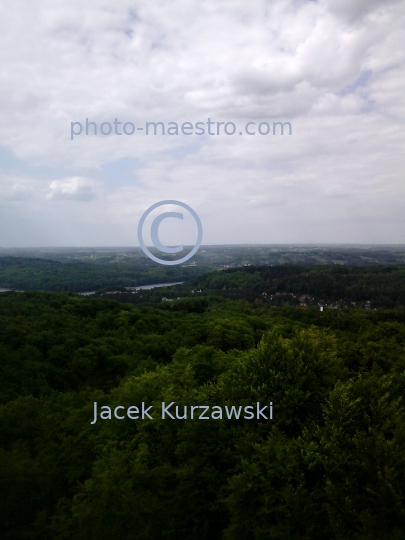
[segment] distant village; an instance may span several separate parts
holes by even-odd
[[[337,301],[327,303],[324,299],[318,300],[308,295],[297,295],[291,292],[286,293],[278,292],[268,295],[266,291],[262,293],[262,298],[269,301],[275,305],[295,305],[304,308],[310,306],[318,306],[320,311],[322,311],[326,308],[332,309],[345,308],[362,308],[367,310],[371,310],[371,301],[358,302],[354,301],[346,302],[341,299]]]
[[[261,293],[260,297],[256,299],[255,303],[269,303],[275,306],[286,306],[306,308],[317,306],[321,312],[327,309],[358,308],[368,310],[372,309],[371,305],[371,301],[344,301],[342,298],[337,301],[327,301],[323,299],[319,300],[310,295],[295,294],[292,292],[276,292],[270,295],[265,291]],[[127,290],[111,290],[101,294],[104,295],[133,295],[145,292],[141,289],[137,290],[128,286]],[[183,299],[180,296],[173,298],[162,296],[160,302],[170,302]],[[201,287],[199,290],[193,289],[189,290],[191,294],[203,294]],[[210,294],[214,294],[218,291],[210,291]],[[138,296],[142,298],[142,293]],[[375,310],[378,308],[372,308]]]

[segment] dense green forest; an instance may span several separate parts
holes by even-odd
[[[141,291],[135,295],[125,293],[116,295],[115,299],[122,302],[141,303],[160,303],[163,297],[173,300],[187,296],[205,296],[218,295],[230,299],[244,299],[250,302],[263,303],[279,306],[284,305],[296,306],[304,303],[308,305],[333,305],[337,307],[351,306],[355,302],[357,306],[376,308],[384,307],[400,309],[405,308],[405,268],[396,266],[318,266],[281,265],[270,267],[258,267],[250,266],[245,268],[216,271],[195,278],[183,284],[165,288],[159,288],[148,291]]]
[[[99,264],[78,262],[64,263],[42,259],[30,259],[14,257],[0,257],[0,287],[21,290],[69,291],[74,292],[95,291],[104,294],[110,289],[123,292],[115,297],[116,301],[138,304],[147,303],[156,304],[161,302],[163,297],[173,300],[187,296],[220,296],[230,299],[244,299],[250,302],[270,303],[274,305],[300,305],[303,301],[308,305],[329,304],[334,303],[340,307],[349,305],[353,302],[364,304],[369,301],[368,307],[377,308],[381,307],[398,308],[405,306],[405,268],[397,265],[384,266],[298,265],[250,266],[212,271],[207,273],[208,267],[138,266],[134,264],[116,262]],[[182,285],[145,291],[134,294],[125,294],[125,288],[158,283],[167,283],[185,281]]]
[[[69,291],[74,292],[92,291],[112,286],[133,286],[154,283],[180,281],[189,279],[208,270],[205,268],[158,266],[139,266],[121,263],[103,264],[81,263],[64,263],[42,259],[33,259],[13,257],[0,257],[0,287],[19,290]]]
[[[265,267],[250,267],[242,269],[232,269],[219,273],[212,273],[193,280],[196,289],[207,289],[213,291],[252,291],[258,293],[292,292],[296,294],[309,296],[324,300],[361,301],[372,301],[375,305],[388,307],[405,306],[405,268],[394,266],[310,266],[284,265],[269,268]]]
[[[168,266],[156,265],[139,250],[55,250],[35,251],[29,256],[21,256],[29,250],[0,250],[0,288],[22,290],[37,290],[71,292],[96,291],[109,288],[130,287],[160,283],[187,281],[201,276],[201,280],[195,281],[192,285],[218,293],[229,298],[239,298],[241,289],[245,291],[246,299],[250,301],[260,293],[275,290],[318,295],[338,300],[346,294],[355,301],[356,295],[367,300],[366,295],[382,286],[384,290],[383,303],[399,293],[405,260],[405,250],[401,247],[384,249],[315,247],[211,246],[196,255],[190,263],[196,266]],[[218,270],[233,274],[232,277],[219,278]],[[215,270],[213,275],[205,276],[211,270]],[[16,254],[6,256],[9,251]],[[230,292],[237,289],[237,294]]]
[[[270,538],[314,540],[402,540],[405,536],[405,313],[400,310],[327,310],[322,313],[315,307],[300,308],[226,299],[221,296],[196,296],[154,306],[125,304],[99,298],[82,298],[70,293],[0,293],[0,537],[9,540],[143,540],[266,540]],[[173,402],[180,407],[202,406],[237,407],[273,403],[273,419],[172,420],[153,414],[153,420],[114,419],[92,422],[94,401],[101,407],[152,405],[158,413],[162,402]],[[228,276],[239,288],[241,279],[264,280],[289,288],[303,286],[305,273],[294,275],[261,274],[254,269],[245,273],[213,274],[197,282],[211,289],[229,287]],[[368,286],[376,284],[375,275]]]

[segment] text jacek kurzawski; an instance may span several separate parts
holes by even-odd
[[[271,401],[268,405],[263,405],[258,402],[256,404],[243,407],[241,406],[207,406],[203,405],[195,406],[179,406],[172,402],[167,404],[162,401],[161,408],[161,418],[172,420],[207,420],[211,419],[216,420],[228,419],[263,420],[273,420],[273,405]],[[98,414],[98,404],[94,401],[94,416],[91,424],[96,424],[98,417],[102,420],[110,420],[112,419],[123,420],[127,418],[131,420],[153,420],[153,405],[147,406],[144,402],[139,406],[131,406],[127,407],[121,406],[112,407],[106,406],[101,406]]]

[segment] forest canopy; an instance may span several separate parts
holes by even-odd
[[[282,538],[318,540],[402,539],[405,534],[405,313],[397,310],[328,310],[321,313],[318,308],[279,307],[213,296],[181,299],[170,304],[137,306],[65,293],[0,293],[0,537],[7,539],[138,539],[255,539]],[[161,420],[100,420],[92,426],[94,401],[100,406],[130,406],[145,402],[157,406],[174,401],[181,407],[195,405],[241,406],[273,402],[273,420]]]

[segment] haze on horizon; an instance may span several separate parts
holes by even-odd
[[[246,3],[239,0],[126,1],[64,0],[57,2],[21,0],[0,5],[1,80],[0,165],[0,247],[7,248],[115,246],[138,246],[136,229],[143,211],[156,202],[173,198],[187,203],[200,215],[204,230],[203,245],[279,244],[396,245],[405,243],[405,161],[403,124],[405,115],[405,13],[402,0],[281,0]],[[292,136],[195,136],[118,136],[70,137],[71,122],[85,122],[86,118],[97,123],[120,121],[142,125],[149,122],[234,122],[238,127],[250,122],[291,122]],[[162,243],[175,245],[179,238],[184,245],[194,242],[194,227],[186,220],[162,230]]]

